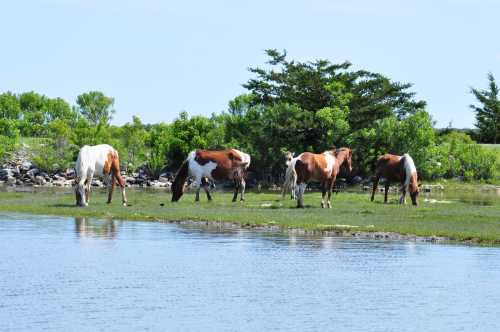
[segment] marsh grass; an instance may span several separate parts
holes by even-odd
[[[370,202],[368,193],[341,193],[333,196],[331,209],[320,209],[320,193],[306,193],[305,198],[306,209],[295,209],[295,202],[288,199],[281,200],[277,193],[249,193],[245,202],[231,203],[232,193],[215,193],[213,202],[208,202],[203,195],[200,202],[195,203],[193,194],[185,194],[179,202],[175,203],[170,202],[170,195],[162,191],[149,191],[129,190],[128,194],[130,206],[122,207],[118,193],[111,205],[105,204],[106,196],[104,191],[93,191],[90,206],[85,208],[75,206],[72,192],[63,193],[0,192],[0,211],[63,216],[107,218],[158,221],[162,220],[177,221],[183,220],[235,222],[247,226],[262,226],[271,225],[283,228],[299,228],[309,230],[342,230],[394,232],[407,235],[447,237],[456,241],[500,245],[500,199],[492,199],[486,204],[475,204],[458,200],[435,200],[431,203],[421,196],[419,208],[409,205],[401,206],[397,204],[397,195],[391,195],[389,204],[382,204],[383,195],[378,195],[375,202]]]

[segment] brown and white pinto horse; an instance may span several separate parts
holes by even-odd
[[[380,178],[384,178],[386,180],[385,185],[385,192],[384,203],[387,203],[387,198],[390,182],[401,182],[401,191],[402,193],[399,202],[400,204],[404,204],[406,200],[406,192],[409,191],[413,206],[414,205],[418,205],[417,198],[419,192],[417,175],[417,171],[413,160],[409,154],[405,154],[402,156],[386,154],[379,157],[376,164],[376,170],[371,199],[373,202],[375,193],[377,189]]]
[[[331,208],[330,200],[332,191],[336,178],[340,171],[341,167],[346,167],[350,173],[352,170],[352,150],[348,148],[341,148],[337,150],[334,149],[326,151],[320,154],[316,154],[308,152],[303,153],[291,161],[289,168],[291,168],[289,173],[287,169],[287,175],[294,177],[297,189],[297,208],[304,208],[304,193],[308,182],[312,180],[320,182],[322,187],[322,199],[321,206],[325,208],[325,197],[328,192],[327,207]]]
[[[200,186],[204,187],[208,200],[212,200],[209,190],[209,185],[205,178],[212,180],[233,180],[235,184],[235,189],[233,199],[233,203],[236,199],[239,191],[241,190],[241,201],[244,201],[245,181],[246,171],[250,164],[250,155],[234,149],[220,151],[200,150],[192,151],[179,169],[172,185],[172,202],[178,201],[183,194],[184,188],[184,184],[189,176],[193,176],[197,187],[195,201],[199,201],[199,196]]]
[[[88,206],[90,195],[90,191],[92,180],[95,175],[103,177],[105,182],[109,188],[108,199],[107,203],[111,203],[115,182],[116,180],[121,188],[123,205],[126,206],[127,200],[125,190],[125,182],[120,173],[120,165],[118,153],[114,148],[109,145],[103,144],[102,145],[90,146],[85,145],[80,149],[75,166],[76,176],[77,175],[75,192],[76,196],[76,204],[80,206]]]

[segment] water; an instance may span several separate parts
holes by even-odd
[[[360,240],[329,237],[297,237],[277,233],[219,229],[213,226],[184,226],[161,223],[106,221],[15,215],[0,215],[0,331],[32,330],[87,331],[104,330],[217,331],[324,330],[349,331],[500,331],[500,248],[491,248]]]

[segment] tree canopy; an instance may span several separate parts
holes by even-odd
[[[500,109],[499,88],[492,73],[488,73],[488,90],[479,90],[471,87],[471,92],[480,104],[480,106],[470,105],[476,115],[476,126],[479,130],[479,135],[482,142],[496,144],[500,142]]]

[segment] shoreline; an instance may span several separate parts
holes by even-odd
[[[106,193],[97,191],[93,193],[93,198],[89,207],[81,208],[75,206],[73,195],[21,192],[0,193],[0,212],[50,216],[103,219],[148,221],[194,225],[217,228],[278,232],[292,235],[321,236],[418,242],[423,243],[444,243],[486,246],[500,246],[500,205],[492,195],[489,202],[452,200],[448,201],[446,197],[435,199],[423,199],[420,207],[396,205],[396,195],[391,195],[391,203],[370,202],[368,195],[345,193],[334,197],[332,209],[322,209],[317,206],[321,196],[317,193],[306,193],[306,209],[296,209],[294,201],[278,199],[275,194],[250,194],[245,202],[231,203],[231,193],[217,193],[217,199],[211,202],[203,201],[195,203],[193,194],[187,194],[183,201],[175,203],[168,202],[169,195],[158,196],[157,192],[137,191],[129,192],[130,205],[124,209],[118,201],[110,205],[106,204]]]
[[[462,241],[454,240],[448,237],[436,236],[419,236],[411,234],[403,234],[395,232],[371,231],[356,231],[348,228],[344,229],[314,230],[310,230],[303,228],[285,228],[275,225],[263,225],[241,224],[237,222],[219,221],[174,220],[146,220],[143,222],[156,222],[168,224],[172,224],[192,226],[198,226],[202,225],[227,230],[248,230],[262,232],[278,232],[289,235],[308,236],[326,236],[348,238],[395,241],[405,241],[419,243],[446,244],[462,244],[481,245],[472,241]],[[140,221],[138,220],[130,220],[126,219],[123,221]]]

